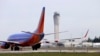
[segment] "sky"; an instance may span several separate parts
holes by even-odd
[[[53,18],[54,12],[58,12],[60,15],[59,31],[69,31],[65,33],[61,33],[59,38],[62,39],[66,39],[79,37],[83,37],[87,30],[89,29],[89,32],[88,37],[93,38],[96,36],[100,36],[100,0],[0,0],[0,40],[5,40],[11,35],[16,33],[20,33],[22,31],[27,31],[34,32],[34,31],[36,28],[37,27],[41,12],[43,7],[47,8],[46,9],[45,20],[45,28],[44,33],[53,33],[54,31],[54,23]],[[43,38],[47,39],[52,40],[54,39],[54,35],[49,35],[51,36],[46,36]]]

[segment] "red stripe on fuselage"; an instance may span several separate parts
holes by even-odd
[[[22,43],[21,46],[30,46],[35,44],[39,42],[40,41],[40,37],[37,35],[33,35],[31,39],[26,42]]]

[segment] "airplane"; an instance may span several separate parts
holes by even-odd
[[[32,48],[32,50],[36,50],[40,48],[41,47],[41,43],[40,42],[44,37],[45,33],[44,35],[44,25],[45,11],[45,7],[43,7],[41,14],[39,23],[37,28],[34,32],[34,33],[22,31],[22,33],[18,34],[13,34],[8,37],[7,41],[0,41],[1,42],[1,46],[0,47],[4,49],[12,48],[11,49],[12,51],[16,51],[20,50],[20,47],[24,47],[31,46]]]
[[[48,39],[43,39],[43,41],[42,46],[45,47],[67,47],[69,45],[78,45],[84,42],[85,42],[87,36],[89,31],[89,28],[86,33],[83,37],[73,38],[69,39],[64,39],[56,40],[56,39],[53,41],[48,41]],[[78,43],[74,42],[76,40],[81,40],[83,41]],[[69,42],[66,41],[68,40]]]
[[[65,40],[74,41],[76,39],[82,39],[84,42],[84,38],[86,38],[88,34],[89,30],[89,28],[86,32],[86,34],[82,37],[75,38],[67,39],[62,39]]]
[[[85,43],[88,38],[87,37],[89,30],[89,28],[86,32],[86,33],[83,37],[79,38],[81,37],[77,38],[65,39],[62,40],[68,40],[70,42],[65,42],[64,44],[65,46],[72,45],[75,47],[82,46],[83,44],[84,43]],[[75,41],[76,39],[76,43]],[[82,41],[79,41],[80,40]]]

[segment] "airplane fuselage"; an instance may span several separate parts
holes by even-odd
[[[14,34],[10,36],[9,35],[8,41],[13,41],[21,43],[20,44],[20,46],[28,46],[36,44],[42,40],[44,36],[44,33],[43,33],[39,35],[34,35],[36,34],[32,35],[34,34],[25,33],[21,33],[19,34]]]

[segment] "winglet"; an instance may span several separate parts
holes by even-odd
[[[89,30],[89,28],[84,36],[84,38],[86,38],[88,34]]]
[[[43,7],[42,12],[40,18],[39,25],[38,23],[37,33],[43,33],[44,29],[44,23],[45,11],[45,7]]]

